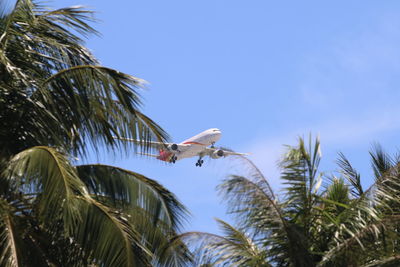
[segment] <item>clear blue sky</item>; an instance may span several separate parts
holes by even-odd
[[[344,152],[364,176],[364,185],[371,184],[368,152],[372,143],[378,141],[392,153],[399,147],[400,113],[400,30],[399,1],[265,1],[204,0],[200,1],[120,1],[64,0],[55,2],[53,6],[87,5],[99,13],[95,16],[101,20],[95,27],[102,33],[102,37],[91,37],[86,44],[105,66],[111,67],[147,80],[150,88],[142,94],[145,99],[144,112],[165,128],[177,143],[207,128],[217,127],[224,131],[220,144],[238,151],[253,153],[250,157],[263,171],[275,188],[279,188],[278,173],[276,166],[283,144],[295,144],[298,135],[320,134],[323,155],[322,170],[335,171],[334,161],[338,151]],[[130,158],[92,157],[91,161],[113,164],[142,173],[157,180],[174,192],[193,214],[185,230],[217,231],[213,217],[228,218],[214,187],[227,175],[236,171],[235,165],[227,159],[207,161],[201,169],[194,166],[196,159],[187,159],[170,166],[154,160],[142,159],[132,154]]]

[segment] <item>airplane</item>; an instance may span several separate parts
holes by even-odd
[[[246,153],[239,153],[231,151],[226,150],[221,148],[215,148],[214,145],[221,137],[221,131],[216,128],[211,128],[196,135],[178,144],[174,143],[164,143],[160,142],[150,141],[150,146],[159,150],[159,155],[147,154],[142,153],[142,154],[154,157],[162,161],[174,163],[178,160],[197,156],[199,157],[195,165],[200,167],[204,164],[203,157],[208,156],[213,159],[216,159],[232,155],[238,155],[242,156],[249,155]],[[127,138],[123,138],[113,137],[116,139],[138,143],[144,143],[138,140]]]

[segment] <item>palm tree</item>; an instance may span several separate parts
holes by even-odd
[[[137,173],[111,166],[101,165],[91,165],[75,166],[71,163],[75,155],[86,156],[89,145],[95,149],[104,146],[111,151],[121,148],[128,149],[128,145],[113,138],[122,136],[142,140],[139,149],[149,149],[148,140],[164,141],[169,137],[158,125],[140,111],[140,97],[137,91],[144,83],[140,79],[100,65],[93,55],[83,45],[82,37],[97,32],[87,23],[93,20],[91,12],[79,7],[74,7],[51,10],[32,0],[18,0],[10,11],[6,10],[4,2],[0,3],[0,121],[1,125],[0,138],[0,266],[179,266],[187,263],[189,255],[185,246],[181,243],[171,241],[178,231],[188,212],[172,193],[155,181]]]
[[[250,160],[244,158],[244,164],[250,166],[251,171],[248,177],[232,175],[219,186],[219,190],[225,197],[231,214],[236,218],[237,226],[232,226],[225,222],[219,221],[224,234],[220,236],[207,233],[185,233],[179,238],[189,244],[197,257],[198,265],[213,266],[397,266],[400,260],[399,247],[400,167],[400,158],[392,159],[378,146],[371,153],[373,167],[375,175],[375,183],[366,190],[362,188],[360,176],[341,153],[338,161],[339,171],[338,176],[324,174],[317,171],[321,159],[319,139],[312,144],[311,137],[308,147],[300,137],[298,146],[289,147],[280,164],[285,193],[279,197],[275,195],[266,178]],[[321,187],[323,179],[329,180]]]
[[[94,165],[72,166],[65,155],[52,148],[44,146],[36,146],[18,153],[10,161],[2,178],[9,183],[8,192],[0,197],[1,212],[0,217],[0,261],[2,265],[11,266],[85,266],[89,265],[102,266],[181,266],[188,260],[188,253],[182,244],[171,245],[171,241],[178,231],[186,210],[169,191],[156,182],[137,173],[106,165]]]
[[[72,32],[77,32],[84,36],[97,32],[86,23],[93,20],[91,12],[79,7],[64,8],[50,11],[32,0],[18,0],[10,13],[0,12],[0,80],[1,112],[0,116],[2,125],[1,140],[2,154],[12,155],[34,145],[50,145],[61,148],[70,153],[85,153],[88,142],[95,148],[103,144],[112,148],[121,145],[113,136],[122,136],[143,140],[144,144],[151,139],[165,140],[167,134],[155,123],[139,111],[141,100],[136,89],[143,85],[143,80],[100,65],[92,54],[82,45],[83,40]]]

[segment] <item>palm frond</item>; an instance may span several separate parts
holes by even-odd
[[[188,213],[184,206],[179,202],[173,194],[157,182],[142,175],[134,172],[111,166],[96,164],[98,165],[84,165],[76,166],[79,176],[89,189],[89,192],[97,196],[100,202],[104,196],[108,198],[113,202],[107,204],[120,208],[140,208],[145,210],[151,217],[152,223],[156,224],[160,221],[170,227],[174,231],[178,231]]]
[[[14,218],[15,214],[14,207],[10,205],[7,201],[0,197],[0,262],[1,266],[12,266],[14,267],[23,266],[21,253],[23,253],[21,246],[22,241],[20,233],[17,233],[17,228]]]
[[[268,262],[266,251],[259,248],[252,236],[248,236],[240,230],[221,220],[217,219],[219,225],[224,234],[223,236],[208,233],[196,232],[188,232],[178,237],[194,249],[194,255],[196,256],[195,263],[198,266],[261,266],[271,266]]]
[[[0,266],[50,266],[59,265],[62,263],[70,263],[75,261],[68,258],[60,257],[54,257],[52,251],[57,250],[56,246],[60,245],[59,241],[63,239],[61,235],[54,236],[48,235],[50,229],[33,217],[34,209],[33,203],[34,196],[31,194],[16,193],[9,191],[0,198]],[[72,244],[68,238],[68,250],[63,250],[62,253],[67,256]],[[38,235],[38,231],[42,233],[48,233],[44,235]],[[66,261],[59,260],[62,258]],[[77,255],[75,252],[73,255]],[[70,251],[78,252],[73,250]]]
[[[64,147],[65,140],[64,136],[68,131],[60,126],[60,122],[38,101],[33,101],[27,97],[25,92],[4,87],[0,84],[0,103],[1,107],[0,112],[1,123],[3,127],[0,130],[0,145],[2,148],[2,153],[7,159],[10,155],[14,155],[25,149],[35,146],[39,146],[45,144],[59,144]]]
[[[235,215],[239,218],[239,223],[243,223],[243,227],[247,225],[256,229],[263,229],[263,227],[272,228],[279,227],[277,228],[284,227],[286,223],[281,208],[276,200],[272,198],[268,191],[265,190],[265,185],[263,181],[259,181],[258,183],[252,181],[242,176],[231,175],[229,179],[224,180],[222,184],[218,186],[219,191],[224,195],[224,199],[228,202],[228,212]],[[242,218],[247,218],[247,220],[240,220]]]
[[[378,244],[382,245],[380,238],[383,234],[393,230],[393,226],[396,224],[400,217],[398,216],[390,216],[385,219],[372,222],[367,222],[364,217],[364,227],[356,230],[355,226],[359,226],[361,220],[359,220],[353,224],[353,228],[347,227],[349,225],[342,225],[340,231],[347,233],[347,238],[336,240],[338,244],[325,253],[323,259],[319,262],[317,266],[332,266],[337,260],[341,261],[344,255],[349,252],[355,261],[364,262],[379,262],[381,257],[385,258],[386,251],[384,247],[376,245]],[[389,254],[394,252],[389,250]],[[339,232],[334,234],[338,236]]]
[[[231,175],[220,184],[217,189],[224,199],[228,204],[228,212],[237,216],[239,222],[243,222],[244,223],[243,227],[253,225],[257,227],[257,220],[263,221],[261,218],[269,218],[274,220],[278,220],[274,222],[282,226],[285,222],[283,217],[281,208],[268,180],[252,161],[246,157],[238,156],[240,163],[247,172],[247,176],[235,175]],[[240,219],[244,217],[251,219],[244,221]]]
[[[399,266],[400,262],[400,255],[397,254],[397,255],[392,256],[382,259],[374,261],[373,262],[366,265],[361,266],[363,267],[384,267],[382,266],[388,267],[392,267]]]
[[[104,67],[86,65],[88,66],[77,66],[58,73],[46,80],[44,89],[38,91],[35,97],[63,123],[67,129],[72,129],[70,138],[75,147],[82,148],[84,142],[91,142],[95,148],[101,143],[112,146],[118,142],[125,147],[131,144],[125,142],[121,142],[114,138],[122,136],[135,139],[144,140],[143,145],[147,145],[149,140],[159,140],[164,142],[167,138],[167,134],[155,123],[139,111],[140,99],[134,89],[142,84],[142,80]]]
[[[302,138],[299,138],[299,145],[296,147],[292,147],[288,146],[288,150],[280,164],[282,170],[281,174],[281,178],[287,186],[285,188],[287,200],[286,201],[290,207],[302,216],[304,216],[304,222],[308,221],[309,212],[313,204],[313,195],[316,185],[318,184],[317,175],[318,168],[321,157],[319,138],[317,136],[313,145],[310,134],[309,146],[307,148]]]
[[[89,24],[94,21],[92,12],[80,7],[71,7],[50,11],[38,2],[31,0],[17,0],[12,12],[4,12],[0,2],[0,120],[2,126],[1,135],[1,182],[7,182],[2,190],[11,204],[1,202],[0,206],[4,209],[0,215],[0,260],[3,265],[18,266],[73,265],[82,266],[92,264],[100,266],[182,266],[189,260],[187,250],[183,243],[171,243],[183,220],[186,210],[173,194],[156,182],[138,174],[109,166],[83,167],[77,169],[70,164],[66,155],[59,151],[85,154],[87,142],[96,148],[104,143],[107,148],[128,147],[128,145],[113,138],[121,136],[142,140],[142,149],[149,148],[149,140],[165,141],[168,137],[161,127],[140,111],[141,99],[137,89],[143,85],[143,80],[99,65],[98,61],[83,45],[83,37],[97,33]],[[31,256],[31,262],[21,261],[18,256],[17,242],[31,248],[27,254]],[[18,217],[11,217],[14,205],[23,199],[30,199],[24,202],[27,207],[22,211],[16,208]],[[21,237],[21,242],[11,235],[18,230]],[[71,255],[75,255],[74,259],[62,261]],[[57,150],[44,145],[56,146]],[[121,179],[114,183],[113,179]],[[63,248],[66,252],[61,256]],[[95,186],[91,182],[100,184]]]
[[[371,245],[371,239],[375,242],[381,242],[385,237],[391,233],[397,233],[398,219],[400,215],[400,209],[397,208],[400,203],[399,184],[400,186],[400,167],[398,163],[384,172],[382,176],[377,179],[375,183],[358,198],[351,201],[348,208],[343,211],[341,215],[341,223],[335,234],[335,240],[332,245],[330,250],[326,253],[319,266],[323,266],[339,258],[346,251],[365,250],[368,245]],[[378,247],[384,251],[384,254],[391,250],[384,247]],[[396,248],[396,244],[392,244],[393,249]],[[375,250],[377,246],[372,245]],[[364,258],[364,263],[368,260]]]
[[[151,266],[150,261],[152,257],[152,253],[142,244],[140,234],[130,227],[128,220],[123,213],[111,209],[95,200],[82,199],[78,203],[82,218],[82,222],[75,227],[73,235],[74,238],[86,252],[90,262],[97,263],[106,266]]]
[[[143,140],[143,147],[147,149],[149,140],[165,141],[169,136],[158,125],[139,111],[140,97],[136,89],[143,84],[142,80],[99,65],[94,56],[82,45],[83,41],[76,33],[85,36],[96,31],[88,24],[93,21],[92,12],[79,7],[72,7],[49,11],[34,1],[26,0],[18,0],[11,13],[4,15],[0,28],[0,49],[0,95],[7,100],[1,111],[2,124],[7,125],[9,132],[22,140],[19,144],[4,144],[11,154],[36,145],[46,145],[62,147],[68,151],[84,154],[87,142],[92,143],[95,149],[105,143],[109,149],[118,146],[127,148],[128,144],[114,139],[113,136],[121,136]]]
[[[341,177],[328,179],[329,184],[322,193],[318,191],[322,177],[330,177],[317,172],[321,157],[319,139],[312,143],[311,136],[308,147],[301,138],[297,147],[290,147],[281,164],[283,178],[287,185],[283,202],[276,199],[262,175],[258,174],[258,168],[253,172],[257,174],[248,178],[233,174],[218,187],[228,202],[229,212],[236,216],[239,225],[238,232],[228,225],[223,225],[227,233],[223,236],[200,233],[189,233],[182,236],[183,240],[189,239],[188,246],[197,245],[194,255],[201,259],[197,262],[207,265],[230,266],[244,258],[244,254],[230,249],[236,244],[246,244],[243,240],[251,234],[251,239],[265,254],[265,258],[275,266],[358,266],[363,264],[367,266],[396,266],[400,249],[398,241],[400,208],[400,158],[393,159],[385,154],[382,149],[377,148],[371,153],[376,180],[374,184],[365,191],[361,185],[360,175],[352,166],[343,154],[339,154],[338,164],[341,169]]]
[[[267,263],[267,259],[265,251],[261,250],[251,237],[247,235],[240,230],[236,228],[224,221],[217,219],[219,225],[224,234],[224,240],[229,240],[230,242],[223,245],[218,244],[219,249],[221,249],[221,254],[226,254],[222,257],[217,262],[231,262],[239,266],[271,266]]]
[[[226,237],[215,234],[204,232],[186,232],[175,237],[175,241],[184,242],[190,249],[192,253],[192,266],[200,267],[201,266],[218,266],[217,262],[219,253],[218,249],[214,249],[214,244],[219,243],[229,243],[229,240],[224,238]]]
[[[340,170],[346,180],[350,183],[352,187],[352,191],[351,192],[354,197],[360,197],[363,193],[363,189],[361,183],[360,175],[352,166],[348,160],[343,153],[339,153],[339,158],[337,161],[337,163],[341,170]]]
[[[97,33],[87,22],[93,21],[92,12],[79,7],[71,7],[52,11],[48,11],[34,1],[26,0],[18,0],[12,12],[4,18],[4,23],[5,27],[2,30],[2,43],[4,52],[9,55],[9,59],[21,66],[25,76],[26,75],[40,74],[36,71],[45,66],[59,70],[76,65],[97,64],[97,62],[87,49],[80,44],[84,41],[72,32],[75,32],[85,35],[93,33]],[[43,69],[44,73],[50,74],[49,69]],[[21,54],[10,54],[17,51]],[[20,63],[24,62],[24,66]]]
[[[13,36],[15,23],[24,18],[32,18],[32,5],[22,0],[17,0],[14,7],[10,13],[1,17],[0,30],[0,69],[2,73],[1,78],[3,80],[9,79],[13,76],[20,80],[23,83],[27,85],[28,79],[27,75],[21,70],[20,66],[17,66],[10,58],[12,54],[6,55],[8,54],[6,50],[8,46],[8,41]],[[18,49],[20,46],[16,49],[21,51],[23,49]]]
[[[293,264],[301,266],[309,266],[313,261],[313,251],[310,245],[312,241],[315,223],[318,219],[319,213],[314,211],[314,205],[318,204],[317,192],[321,183],[323,175],[318,173],[318,169],[321,158],[321,153],[320,142],[318,136],[313,143],[311,135],[307,146],[302,138],[299,138],[298,146],[294,147],[288,146],[288,150],[280,163],[281,171],[281,177],[284,181],[285,186],[285,198],[282,205],[285,207],[285,216],[290,223],[290,231],[286,231],[287,245],[282,247],[289,251],[289,257]]]
[[[154,215],[142,208],[136,207],[125,207],[123,211],[132,229],[139,233],[141,242],[152,254],[152,264],[155,266],[172,267],[187,266],[191,261],[191,255],[185,244],[178,239],[176,239],[177,234],[168,223],[158,220],[154,220]]]
[[[348,205],[350,201],[349,196],[349,190],[343,179],[340,179],[334,178],[332,182],[328,188],[326,194],[325,193],[325,198],[330,200],[334,202],[342,204],[341,206],[337,207],[338,208],[343,207],[343,205]]]
[[[144,176],[134,172],[111,166],[97,164],[76,166],[80,177],[88,187],[90,193],[95,195],[98,201],[102,202],[108,206],[113,207],[123,212],[131,228],[135,230],[140,236],[140,243],[148,249],[152,254],[153,260],[161,266],[185,266],[190,259],[188,252],[184,244],[172,241],[179,230],[188,213],[184,206],[179,202],[173,194],[157,182]]]
[[[77,242],[84,252],[84,257],[89,262],[103,263],[107,266],[149,266],[154,254],[146,248],[147,244],[143,244],[141,235],[133,228],[125,214],[115,209],[110,208],[90,197],[88,187],[83,183],[74,167],[69,164],[66,157],[52,148],[44,147],[34,147],[18,154],[12,159],[6,172],[8,179],[12,181],[14,190],[23,194],[32,194],[36,196],[34,202],[37,207],[33,212],[37,209],[39,221],[46,226],[49,231],[57,231],[61,219],[63,230],[60,234]],[[145,202],[148,195],[136,190],[136,199]],[[117,189],[122,190],[121,183]],[[109,183],[111,177],[107,177]],[[126,181],[123,185],[129,184]]]
[[[312,262],[312,257],[307,239],[311,237],[312,226],[318,215],[313,213],[313,205],[318,201],[314,196],[321,181],[317,173],[320,157],[319,141],[318,137],[313,145],[310,139],[310,145],[306,148],[303,139],[299,139],[299,146],[290,148],[281,164],[282,170],[282,177],[290,185],[286,188],[287,196],[284,203],[279,203],[266,180],[257,170],[252,171],[258,175],[249,178],[233,175],[218,187],[228,201],[229,212],[234,214],[239,222],[239,226],[257,235],[257,239],[261,241],[264,247],[269,247],[269,258],[276,263],[284,265],[309,266]]]
[[[392,168],[394,164],[394,160],[387,154],[379,144],[375,144],[373,147],[372,151],[370,151],[370,154],[372,163],[372,167],[375,175],[375,179],[378,179],[384,175],[386,171],[387,171]]]
[[[39,19],[47,21],[51,25],[55,26],[55,24],[62,25],[79,33],[84,36],[88,36],[90,34],[99,34],[95,29],[88,24],[88,22],[94,22],[96,21],[93,16],[93,11],[88,10],[82,6],[72,6],[49,11],[43,9],[39,14]],[[68,33],[70,32],[60,28],[58,29],[63,30],[62,33]]]
[[[77,205],[78,201],[77,196],[87,197],[87,189],[85,185],[79,178],[74,167],[69,164],[67,157],[52,148],[40,146],[42,147],[34,147],[23,151],[16,155],[11,159],[5,175],[14,185],[15,190],[25,193],[30,193],[37,194],[37,204],[39,215],[43,223],[47,222],[56,221],[61,218],[66,226],[65,230],[68,234],[77,225],[80,220],[80,212]]]

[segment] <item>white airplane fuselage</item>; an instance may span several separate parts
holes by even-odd
[[[172,152],[168,150],[163,150],[162,148],[159,152],[157,159],[169,162],[173,156],[175,156],[175,160],[179,160],[185,158],[189,158],[194,157],[198,155],[207,147],[213,145],[220,139],[221,135],[221,131],[216,128],[211,128],[196,135],[178,144],[185,147],[185,149],[181,151]]]

